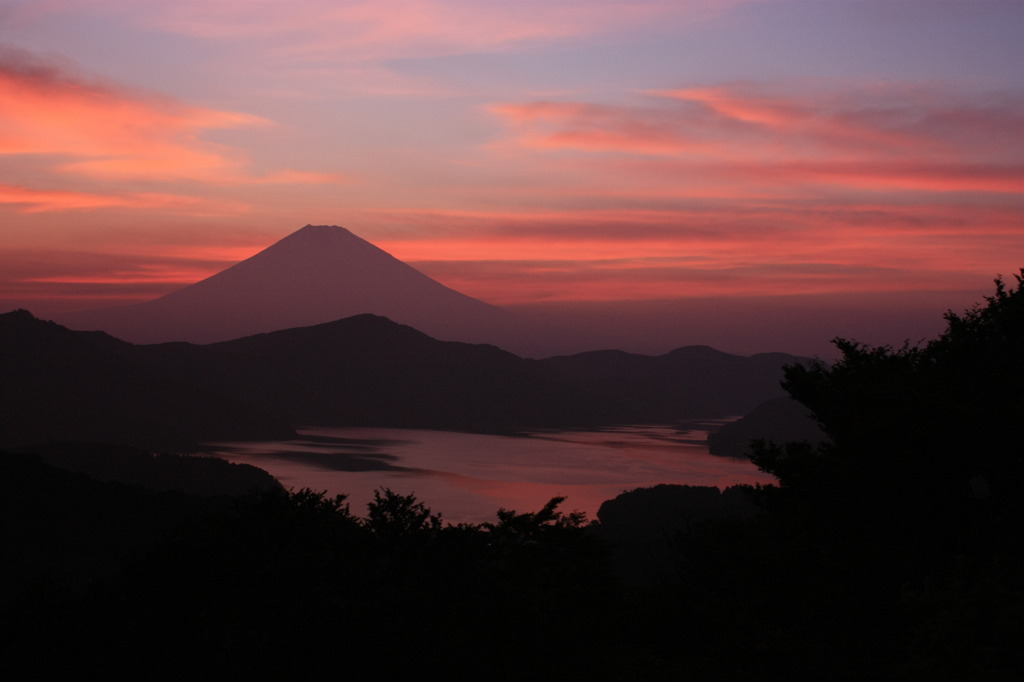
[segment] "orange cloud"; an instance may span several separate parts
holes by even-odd
[[[0,204],[14,204],[20,206],[23,212],[35,212],[77,210],[86,210],[105,207],[130,205],[130,201],[121,197],[99,195],[79,192],[34,190],[23,187],[0,185]]]
[[[114,270],[98,275],[77,275],[49,276],[29,278],[20,280],[25,283],[54,284],[115,284],[119,285],[145,283],[174,284],[182,287],[207,277],[210,273],[204,269],[193,268],[149,270],[144,267],[136,270]]]
[[[190,196],[158,193],[103,194],[60,190],[41,190],[9,185],[0,185],[0,204],[13,204],[21,213],[37,213],[71,211],[86,211],[105,208],[172,209],[181,214],[190,215],[231,215],[248,212],[248,206],[237,202],[208,200]]]
[[[267,236],[247,229],[208,230],[208,226],[192,221],[169,231],[153,233],[135,228],[112,228],[107,240],[98,241],[94,232],[82,236],[75,251],[7,244],[0,251],[0,299],[16,300],[34,312],[71,310],[139,302],[155,298],[215,274],[267,247]],[[62,241],[66,248],[75,242],[69,239]]]
[[[238,259],[238,253],[224,253],[229,257],[223,260],[208,257],[197,249],[176,253],[154,244],[150,249],[127,249],[123,247],[102,252],[78,251],[41,251],[29,249],[0,250],[0,289],[6,297],[16,297],[35,312],[106,306],[148,300],[195,282],[228,267]],[[251,251],[241,256],[251,255]]]
[[[0,51],[0,155],[48,155],[56,158],[55,167],[64,172],[106,179],[193,180],[212,183],[331,182],[337,177],[284,170],[261,177],[246,170],[246,156],[231,148],[202,140],[202,134],[214,130],[271,126],[268,120],[245,113],[205,109],[72,78],[27,52],[7,49]]]

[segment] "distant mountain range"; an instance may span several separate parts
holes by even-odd
[[[61,315],[57,323],[40,321],[24,310],[0,316],[0,443],[99,442],[171,448],[204,441],[287,438],[297,426],[391,426],[502,432],[551,427],[589,427],[620,423],[673,423],[692,418],[742,415],[766,400],[783,395],[779,383],[782,365],[798,359],[781,353],[739,357],[702,346],[685,347],[657,357],[606,350],[534,361],[501,349],[523,347],[536,333],[528,321],[447,288],[341,227],[308,225],[252,257],[202,281],[155,300],[131,306]]]
[[[25,310],[0,315],[0,447],[38,443],[91,441],[169,448],[205,441],[289,438],[299,426],[387,426],[501,432],[550,427],[589,427],[621,423],[675,423],[694,418],[742,415],[766,400],[784,395],[779,384],[782,365],[800,360],[785,354],[734,356],[705,347],[687,347],[656,357],[611,351],[535,360],[523,358],[493,346],[441,341],[383,317],[365,314],[316,325],[259,334],[213,344],[168,343],[137,346],[101,332],[72,331],[54,323],[38,320]]]
[[[415,328],[439,339],[513,346],[529,336],[528,323],[503,310],[446,287],[342,227],[307,225],[253,256],[213,276],[152,301],[107,309],[62,313],[55,320],[73,329],[100,330],[133,343],[156,343],[174,341],[205,343],[223,341],[265,332],[317,324],[365,313],[380,315]]]

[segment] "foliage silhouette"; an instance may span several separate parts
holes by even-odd
[[[497,521],[494,532],[483,524],[447,525],[413,496],[380,489],[366,519],[353,515],[345,498],[305,489],[295,492],[272,490],[231,500],[164,493],[98,481],[50,467],[36,458],[0,455],[0,541],[10,553],[0,569],[0,625],[9,633],[0,652],[13,679],[35,679],[90,672],[118,676],[129,670],[145,670],[148,679],[178,679],[194,675],[277,679],[302,674],[396,677],[429,668],[449,679],[518,679],[564,668],[592,676],[602,667],[610,647],[597,647],[599,628],[615,621],[615,590],[607,589],[602,544],[589,536],[580,515],[559,515],[554,501],[535,514],[513,514],[509,518],[534,519],[527,530]],[[534,537],[526,544],[497,538]]]
[[[843,339],[834,340],[842,355],[836,363],[786,367],[783,385],[792,397],[810,409],[829,439],[824,444],[755,442],[752,461],[780,482],[755,491],[770,514],[763,520],[762,533],[773,540],[758,557],[760,582],[802,607],[816,603],[807,616],[843,618],[844,637],[863,640],[875,623],[885,623],[878,635],[880,661],[905,678],[952,679],[1012,679],[1024,672],[1016,652],[1024,632],[1020,616],[1024,593],[1024,392],[1024,269],[1010,288],[998,277],[994,294],[963,314],[945,313],[947,327],[940,337],[922,346],[874,347]],[[848,645],[832,642],[828,650],[849,650]],[[800,566],[799,581],[786,576]],[[771,558],[781,546],[789,556]],[[714,580],[704,571],[700,580]]]
[[[923,347],[872,347],[840,338],[835,341],[843,356],[834,365],[787,366],[783,386],[793,397],[810,409],[830,440],[816,448],[805,444],[758,444],[751,459],[762,469],[777,476],[783,495],[775,497],[824,515],[828,522],[872,522],[872,532],[890,531],[919,547],[927,543],[956,541],[964,550],[996,531],[1002,541],[1017,542],[1024,527],[1020,493],[1024,484],[1024,392],[1024,279],[1016,274],[1016,288],[1009,288],[997,277],[995,294],[962,315],[946,312],[947,331]]]
[[[536,542],[543,534],[581,528],[586,522],[585,515],[581,512],[562,513],[557,509],[565,500],[565,496],[555,496],[539,512],[518,514],[513,510],[501,509],[497,512],[498,524],[485,523],[484,527],[494,538],[507,539],[513,538],[522,543]]]
[[[373,490],[373,501],[368,504],[368,515],[365,522],[368,529],[375,534],[382,537],[399,537],[408,536],[427,531],[437,531],[442,528],[441,514],[433,514],[425,504],[416,500],[415,494],[401,495],[386,487]]]

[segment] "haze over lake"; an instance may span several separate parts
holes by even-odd
[[[725,487],[741,483],[773,481],[746,460],[710,456],[705,441],[708,429],[721,422],[696,422],[688,432],[672,426],[625,426],[593,431],[564,431],[536,432],[520,436],[500,436],[447,431],[376,428],[308,428],[300,430],[300,439],[274,442],[223,443],[212,446],[215,456],[261,467],[279,479],[286,488],[324,490],[331,494],[347,494],[353,513],[363,516],[374,489],[383,486],[402,494],[413,493],[448,522],[477,522],[495,520],[495,512],[502,507],[520,512],[537,511],[553,496],[567,496],[564,511],[579,510],[594,518],[601,503],[627,490],[666,483]]]

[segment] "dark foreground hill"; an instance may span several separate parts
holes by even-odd
[[[6,407],[0,443],[95,441],[142,445],[290,437],[290,428],[306,425],[410,427],[508,433],[532,428],[589,427],[620,423],[672,423],[694,418],[739,415],[759,403],[782,394],[778,383],[784,364],[798,359],[785,355],[733,356],[704,347],[685,348],[653,358],[613,351],[539,360],[524,359],[493,346],[439,341],[414,329],[374,315],[360,315],[324,324],[274,332],[203,346],[185,343],[134,345],[101,333],[71,331],[21,311],[0,316],[3,362],[12,367],[0,384],[0,399]]]
[[[0,455],[0,539],[7,553],[0,567],[0,650],[7,679],[124,678],[142,671],[149,681],[200,678],[271,680],[296,678],[407,679],[428,670],[438,679],[451,680],[783,680],[1020,680],[1020,555],[987,541],[966,555],[941,546],[928,564],[913,560],[917,553],[848,531],[821,538],[800,517],[749,507],[742,490],[675,487],[636,490],[604,505],[597,527],[557,511],[558,497],[538,512],[499,511],[495,523],[446,525],[421,501],[383,489],[365,519],[354,517],[342,500],[304,491],[267,493],[233,500],[195,497],[95,481],[47,467],[36,458]]]
[[[778,443],[806,441],[816,445],[826,438],[820,426],[816,423],[806,407],[790,398],[777,398],[759,405],[747,413],[740,419],[724,425],[717,431],[708,435],[709,452],[716,455],[742,458],[749,457],[751,451],[750,442],[756,440],[763,440]]]
[[[0,443],[7,447],[44,442],[96,442],[175,449],[200,441],[246,438],[287,438],[294,432],[280,420],[221,393],[201,388],[189,382],[155,374],[113,350],[122,343],[101,333],[74,332],[54,323],[38,320],[25,310],[0,315]]]

